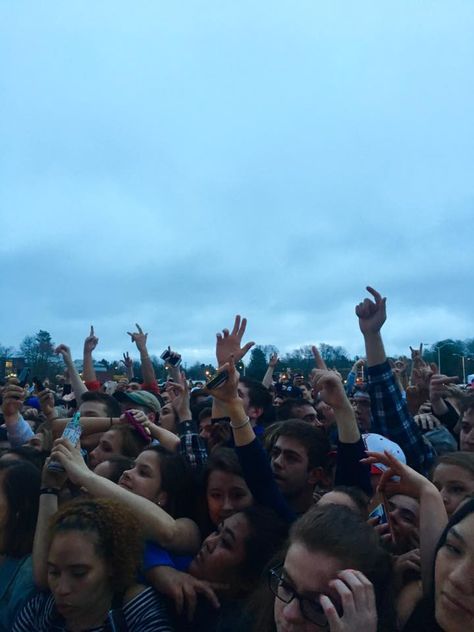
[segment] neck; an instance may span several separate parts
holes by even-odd
[[[313,504],[313,497],[314,489],[311,487],[303,490],[297,495],[290,497],[286,497],[287,502],[293,511],[297,514],[301,514],[306,512]]]
[[[87,611],[79,613],[78,614],[65,619],[67,630],[71,632],[81,632],[90,628],[97,627],[103,625],[107,618],[107,615],[111,607],[112,601],[112,593],[107,592],[87,609]]]

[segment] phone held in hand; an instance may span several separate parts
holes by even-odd
[[[72,418],[68,422],[62,434],[62,438],[67,439],[76,447],[79,442],[82,431],[82,427],[80,421],[80,412],[76,412]],[[63,466],[57,461],[51,460],[48,465],[48,470],[53,471],[60,472],[64,472]]]
[[[210,390],[217,388],[223,385],[229,378],[229,371],[225,370],[216,374],[207,382],[206,387],[209,391]]]
[[[384,524],[388,524],[388,518],[387,513],[383,504],[382,502],[375,507],[369,515],[369,519],[377,518],[378,520],[377,524],[380,525]]]
[[[169,346],[160,356],[160,357],[165,363],[174,367],[180,366],[181,362],[181,356],[177,353],[172,352]]]
[[[19,386],[20,386],[24,388],[26,384],[29,375],[30,369],[28,368],[23,368],[19,375],[18,374]]]

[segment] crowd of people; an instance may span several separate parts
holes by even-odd
[[[474,390],[456,387],[457,377],[440,374],[435,365],[425,363],[419,349],[412,349],[411,363],[386,357],[381,331],[386,319],[386,299],[369,286],[370,295],[354,308],[365,344],[365,358],[357,361],[345,381],[336,370],[328,369],[314,346],[315,366],[310,375],[275,375],[278,358],[273,355],[262,383],[240,375],[236,367],[254,343],[244,342],[246,319],[236,316],[233,328],[216,335],[217,374],[201,386],[189,382],[180,367],[180,355],[169,348],[166,358],[169,378],[165,385],[158,385],[147,349],[147,334],[139,327],[129,334],[139,351],[143,380],[134,379],[131,357],[124,355],[128,378],[101,384],[94,371],[93,353],[98,341],[92,328],[84,343],[84,370],[80,376],[66,344],[56,348],[66,364],[66,375],[53,384],[38,375],[31,385],[18,378],[7,378],[1,387],[0,468],[0,632],[91,631],[165,632],[169,631],[340,632],[466,632],[474,629]]]

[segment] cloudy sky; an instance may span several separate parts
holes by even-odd
[[[3,311],[0,344],[17,346],[24,336],[46,328],[57,342],[69,343],[77,357],[91,322],[100,338],[99,357],[113,358],[132,347],[126,333],[137,321],[148,331],[151,351],[159,354],[170,343],[189,362],[211,359],[215,331],[231,324],[237,312],[249,317],[248,339],[277,346],[282,352],[309,343],[341,344],[354,354],[363,350],[353,309],[370,283],[388,297],[389,317],[384,333],[391,353],[405,353],[409,344],[474,336],[471,253],[473,248],[474,192],[474,1],[402,0],[398,2],[353,0],[232,0],[165,2],[0,0],[0,266],[0,293]]]

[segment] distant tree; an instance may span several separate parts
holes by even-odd
[[[32,376],[37,376],[41,378],[48,377],[54,377],[59,369],[60,362],[54,352],[54,345],[50,333],[44,330],[40,330],[35,336],[26,336],[20,346],[20,351],[24,358],[26,365],[30,368]]]
[[[246,368],[245,375],[257,380],[262,380],[267,368],[268,363],[266,355],[261,346],[256,346],[251,350],[251,354],[249,363]]]
[[[11,356],[14,351],[13,347],[8,347],[0,344],[0,359],[7,359]]]

